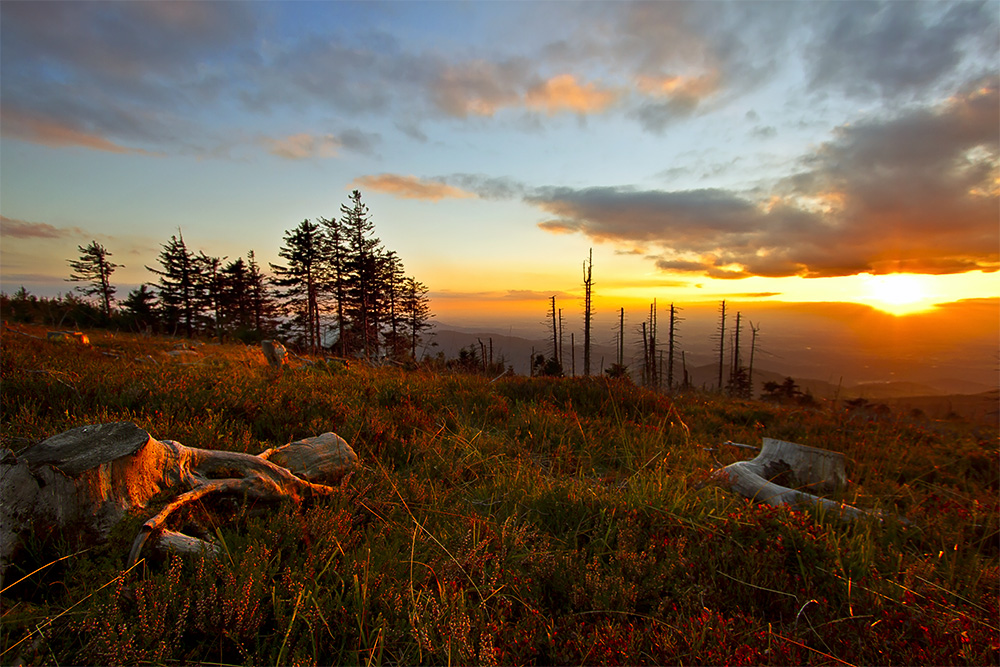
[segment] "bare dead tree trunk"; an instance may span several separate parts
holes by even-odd
[[[624,310],[623,306],[620,310],[620,316],[618,338],[617,363],[620,367],[624,365]]]
[[[551,320],[552,332],[552,358],[558,363],[558,337],[557,320],[556,297],[552,296],[550,299],[550,307],[549,316]]]
[[[723,391],[724,387],[723,382],[724,356],[725,329],[726,309],[725,300],[722,300],[720,308],[719,343],[718,381],[717,387],[717,391]]]
[[[557,359],[560,369],[562,369],[564,360],[563,351],[564,336],[563,335],[563,322],[562,309],[560,308],[558,312],[558,350]]]
[[[668,347],[667,380],[668,389],[672,390],[674,385],[674,377],[675,349],[677,333],[676,332],[676,324],[678,320],[677,312],[679,309],[671,302],[670,309],[669,334]]]
[[[0,460],[0,580],[28,531],[77,531],[77,539],[101,542],[128,513],[149,511],[150,500],[167,491],[175,497],[144,524],[134,542],[129,559],[134,563],[148,540],[167,550],[215,549],[213,544],[164,529],[168,518],[178,509],[209,494],[242,494],[258,500],[274,501],[288,499],[298,502],[309,496],[333,494],[337,489],[332,487],[357,465],[357,454],[337,435],[328,433],[265,451],[258,455],[191,448],[170,440],[158,441],[133,423],[123,422],[80,427],[55,435],[15,456],[8,449]]]
[[[583,372],[585,376],[590,376],[591,344],[592,297],[592,248],[589,254],[588,261],[584,263],[583,272],[583,281],[585,293],[584,312],[584,365]]]
[[[759,325],[755,327],[751,320],[750,325],[752,335],[751,340],[751,349],[749,361],[748,376],[748,381],[751,397],[753,396],[753,372],[756,343],[757,334],[759,330]]]

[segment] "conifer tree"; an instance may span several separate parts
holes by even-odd
[[[130,292],[125,300],[121,302],[125,318],[135,330],[142,331],[156,323],[156,316],[155,307],[156,297],[149,289],[148,285],[144,283],[134,290]]]
[[[385,321],[386,329],[384,333],[385,347],[389,356],[397,358],[406,354],[408,346],[408,337],[405,333],[402,312],[403,292],[406,278],[403,265],[395,251],[389,251],[384,258],[382,276],[384,299]]]
[[[345,242],[345,232],[342,221],[338,219],[319,218],[319,222],[323,227],[327,248],[328,272],[326,290],[331,294],[335,302],[337,329],[337,350],[342,357],[347,355],[347,322],[345,309],[347,296],[347,250]],[[346,209],[342,204],[341,211]]]
[[[111,316],[111,303],[116,290],[110,283],[110,277],[114,270],[122,266],[112,262],[108,259],[112,254],[95,240],[86,246],[77,246],[81,254],[78,260],[68,260],[73,272],[67,280],[74,282],[86,282],[91,284],[75,288],[86,295],[99,297],[103,314],[106,318]]]
[[[417,360],[417,346],[421,340],[422,333],[431,327],[429,320],[432,316],[430,310],[427,294],[429,289],[423,284],[410,277],[403,279],[400,308],[401,319],[406,329],[410,344],[410,354],[413,359]]]
[[[160,311],[166,330],[174,332],[180,327],[189,339],[195,333],[199,316],[205,307],[205,287],[204,264],[194,253],[187,248],[181,232],[164,244],[158,258],[162,269],[156,269],[146,266],[147,270],[159,276],[157,288],[160,304]]]
[[[315,352],[321,347],[319,297],[325,278],[326,244],[318,225],[306,219],[294,229],[285,232],[284,243],[278,254],[287,261],[285,265],[270,264],[275,273],[274,284],[285,290],[280,295],[288,311],[294,314],[294,321],[301,329],[303,346]]]
[[[345,262],[345,315],[349,318],[352,343],[368,359],[377,348],[378,333],[376,324],[378,320],[379,256],[380,241],[374,234],[374,224],[371,219],[368,207],[363,203],[360,191],[354,190],[350,197],[351,205],[341,205],[341,227],[343,232],[346,251]]]

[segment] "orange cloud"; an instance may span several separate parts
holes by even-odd
[[[271,154],[290,160],[307,159],[317,157],[324,158],[335,157],[341,142],[331,135],[318,136],[305,133],[300,133],[280,139],[265,139],[264,142]]]
[[[698,100],[706,98],[713,94],[719,87],[719,77],[717,72],[712,72],[695,77],[673,76],[656,77],[639,75],[636,79],[636,84],[640,91],[648,95],[685,98]]]
[[[424,181],[413,176],[404,176],[393,174],[381,174],[369,176],[363,176],[356,179],[351,185],[369,189],[403,198],[436,201],[445,198],[475,198],[475,194],[447,184],[431,181]]]
[[[57,121],[32,114],[28,114],[5,107],[2,111],[3,122],[2,127],[3,135],[10,138],[57,148],[73,146],[116,153],[134,153],[148,155],[153,153],[140,149],[133,149],[116,144],[98,135],[85,132]]]
[[[477,61],[458,67],[453,67],[443,72],[436,84],[434,92],[438,106],[451,115],[462,117],[469,115],[491,116],[503,108],[523,107],[553,115],[560,112],[593,113],[603,111],[617,100],[619,92],[601,88],[593,83],[581,84],[573,75],[563,74],[529,86],[529,81],[535,79],[517,63],[496,64]]]
[[[82,230],[76,227],[68,228],[59,228],[47,223],[32,222],[0,216],[0,235],[11,238],[59,238],[83,234]]]
[[[609,90],[601,90],[593,82],[581,86],[573,75],[563,74],[552,78],[528,91],[525,101],[527,107],[546,111],[550,115],[565,110],[581,113],[602,112],[616,100],[618,94]]]

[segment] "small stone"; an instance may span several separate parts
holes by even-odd
[[[265,357],[270,365],[275,368],[281,368],[287,359],[287,350],[279,341],[273,340],[262,340],[261,345]]]

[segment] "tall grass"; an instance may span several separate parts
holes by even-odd
[[[7,581],[82,549],[2,592],[1,662],[117,664],[192,662],[235,664],[998,664],[1000,660],[997,590],[1000,581],[997,435],[954,424],[858,418],[822,410],[802,410],[694,393],[671,397],[607,379],[489,379],[352,364],[349,369],[310,363],[276,374],[253,347],[209,344],[195,347],[199,355],[167,356],[176,341],[91,333],[91,348],[65,346],[3,331],[0,438],[12,450],[85,423],[129,420],[155,435],[199,447],[255,452],[302,437],[334,430],[354,446],[363,464],[341,494],[300,507],[217,500],[192,509],[176,521],[222,539],[228,555],[216,561],[151,558],[127,573],[124,564],[139,516],[119,527],[105,544],[85,545],[34,534]],[[763,435],[844,452],[852,482],[843,500],[884,513],[885,521],[844,524],[817,513],[758,507],[711,483],[708,471],[753,453],[719,445],[726,440],[757,444]]]

